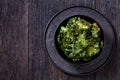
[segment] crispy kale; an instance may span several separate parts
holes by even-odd
[[[91,23],[85,20],[80,18],[81,17],[74,17],[69,19],[66,25],[59,26],[61,27],[61,28],[58,35],[57,40],[60,46],[61,50],[63,50],[64,53],[68,58],[72,59],[73,62],[80,61],[88,61],[92,59],[92,57],[93,57],[99,54],[101,49],[103,48],[103,41],[101,37],[100,36],[100,32],[101,32],[99,27],[97,23],[95,22],[96,23]]]

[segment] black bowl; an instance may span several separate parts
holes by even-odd
[[[89,8],[83,7],[70,7],[72,8],[68,8],[58,13],[52,18],[47,26],[45,33],[44,40],[45,38],[45,47],[49,55],[52,60],[59,68],[65,72],[70,74],[79,76],[80,75],[84,75],[95,72],[97,70],[101,68],[110,58],[115,48],[115,34],[112,26],[106,18],[101,14],[97,11]],[[65,57],[63,52],[60,49],[58,43],[56,43],[56,35],[60,27],[59,26],[69,18],[74,16],[78,16],[83,17],[86,21],[86,19],[91,22],[94,21],[98,23],[100,28],[101,28],[102,33],[102,37],[104,40],[104,46],[99,55],[90,61],[86,62],[78,62],[74,63],[70,61]]]
[[[84,15],[76,15],[72,16],[66,19],[60,24],[55,33],[56,33],[55,36],[55,42],[56,48],[60,55],[66,60],[70,62],[77,63],[86,63],[87,61],[78,61],[74,62],[73,60],[69,58],[65,55],[63,50],[61,49],[59,44],[57,40],[58,38],[59,33],[61,28],[61,26],[66,26],[68,21],[69,21],[70,18],[76,17],[80,17],[80,18],[85,20],[91,23],[97,23],[98,27],[99,25],[100,31],[100,36],[98,36],[102,39],[101,40],[104,40],[104,36],[102,35],[104,35],[102,30],[99,24],[99,23],[96,22],[96,21],[89,17]],[[91,60],[93,60],[94,59],[100,54],[96,54],[98,55],[93,56]],[[98,52],[101,53],[102,49]],[[89,61],[90,61],[89,59],[88,62]],[[103,41],[103,42],[104,42],[105,41]]]

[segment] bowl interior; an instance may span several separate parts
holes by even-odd
[[[60,56],[61,56],[66,60],[71,63],[82,63],[80,64],[86,63],[91,61],[100,55],[98,53],[98,55],[92,57],[92,59],[88,61],[79,61],[73,62],[72,59],[69,58],[65,55],[63,50],[61,49],[59,44],[57,40],[57,37],[61,28],[61,26],[66,26],[67,23],[70,18],[75,17],[79,17],[91,23],[92,23],[96,22],[100,28],[100,37],[103,41],[103,46],[104,44],[104,35],[102,30],[98,22],[97,22],[93,19],[87,16],[81,15],[74,15],[76,16],[72,16],[64,20],[63,21],[58,27],[55,34],[55,45],[58,52]],[[104,47],[100,50],[100,52],[99,52],[101,55],[101,52]]]

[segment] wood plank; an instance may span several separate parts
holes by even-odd
[[[115,30],[117,35],[116,35],[118,38],[118,32],[119,34],[118,29],[119,31],[119,26],[116,25],[120,24],[118,22],[118,17],[120,20],[120,17],[115,16],[118,15],[119,15],[118,8],[119,4],[118,1],[120,0],[106,0],[105,2],[101,1],[98,1],[97,4],[99,5],[96,5],[100,7],[98,8],[97,6],[98,11],[99,11],[104,15],[105,15],[106,18],[110,21],[113,26]],[[117,67],[119,63],[118,59],[120,58],[120,57],[115,57],[119,55],[119,52],[116,50],[118,49],[116,49],[110,61],[109,62],[101,71],[97,72],[96,77],[97,80],[102,80],[100,79],[105,80],[120,80],[116,78],[120,75],[119,73],[118,75],[118,72],[120,68],[120,66],[118,70]]]
[[[116,59],[116,66],[117,66],[117,71],[115,72],[117,76],[116,75],[117,79],[116,80],[120,80],[120,62],[119,59],[120,59],[120,0],[117,0],[117,2],[116,2],[117,4],[116,4],[116,18],[114,24],[115,25],[116,34],[117,34],[117,49],[116,49],[116,53],[117,55],[115,56],[115,59]],[[117,57],[116,57],[117,56]]]
[[[45,12],[43,4],[45,4],[44,1],[45,0],[30,0],[29,13],[29,71],[30,73],[29,80],[43,80],[44,77],[47,77],[44,70],[45,70],[46,67],[44,66],[47,65],[45,61],[45,55],[42,48],[43,46],[42,40],[43,34],[43,27],[45,27],[44,20],[45,19],[41,16],[44,16],[43,12]]]
[[[1,0],[0,3],[0,80],[28,80],[28,4],[27,0]]]

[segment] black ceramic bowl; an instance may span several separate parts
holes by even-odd
[[[45,33],[44,40],[45,38],[45,47],[49,55],[52,60],[59,68],[65,72],[70,74],[79,76],[80,75],[84,75],[95,72],[97,70],[103,66],[110,58],[114,50],[115,46],[115,34],[112,26],[106,18],[101,14],[97,11],[89,8],[83,7],[70,7],[72,8],[68,8],[58,13],[52,18],[47,26]],[[59,45],[56,41],[56,36],[59,31],[60,27],[60,25],[64,23],[68,19],[74,16],[79,16],[88,21],[93,22],[95,22],[94,21],[98,23],[100,28],[101,28],[102,33],[101,37],[102,36],[104,42],[104,46],[102,50],[101,49],[100,54],[93,59],[87,62],[74,62],[74,63],[68,60],[66,56],[65,58],[63,51],[60,50]]]

